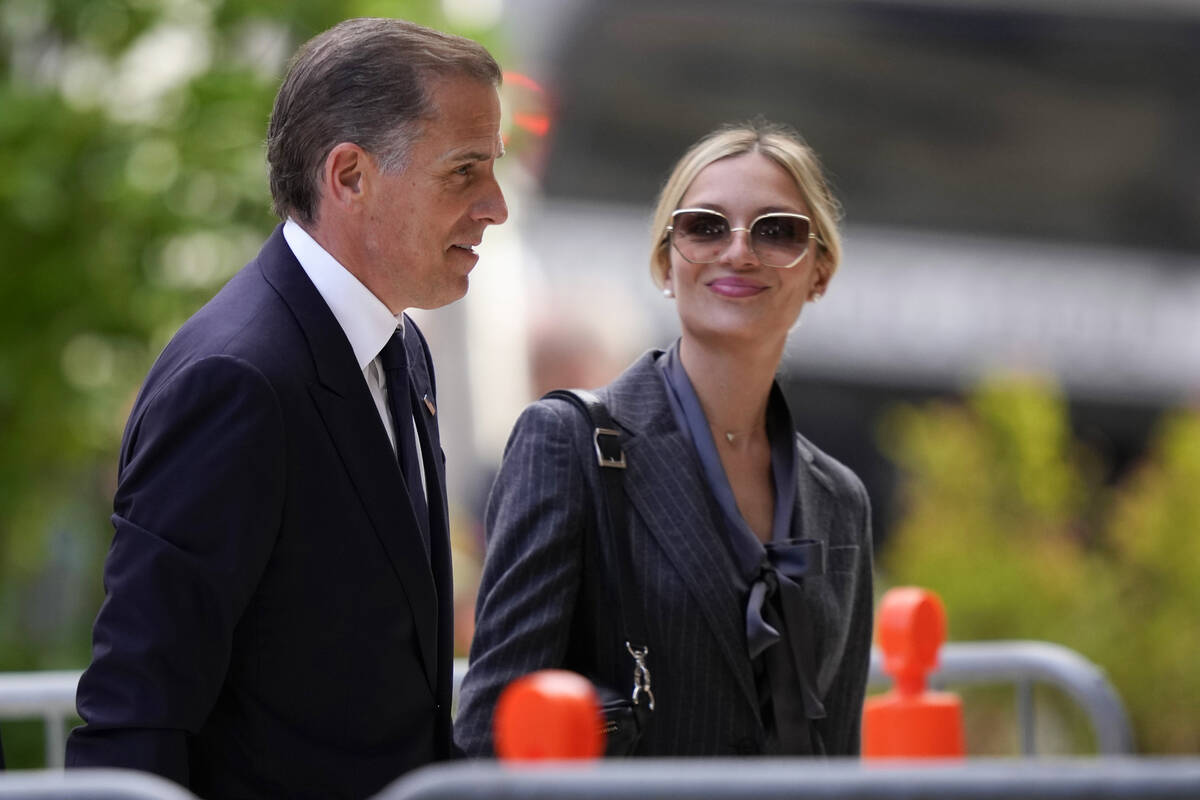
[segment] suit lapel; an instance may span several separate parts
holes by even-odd
[[[258,259],[266,279],[290,307],[308,341],[319,380],[308,388],[410,605],[426,675],[432,692],[436,688],[438,602],[433,577],[418,530],[416,517],[404,491],[400,471],[377,410],[349,344],[338,323],[284,241],[280,226],[266,243]]]
[[[427,368],[428,354],[423,345],[423,337],[413,321],[405,316],[405,345],[414,393],[412,403],[421,449],[422,462],[424,466],[430,515],[430,533],[431,543],[437,539],[448,535],[448,514],[445,489],[445,473],[436,414],[435,393],[432,377]]]
[[[757,695],[745,645],[743,599],[738,596],[732,582],[724,578],[736,570],[721,532],[713,521],[714,511],[705,498],[710,494],[690,440],[676,423],[652,354],[639,361],[612,386],[609,404],[613,419],[631,434],[624,444],[628,465],[623,484],[632,504],[686,585],[703,614],[748,702],[757,710]]]
[[[834,525],[837,500],[833,482],[816,462],[811,447],[798,433],[796,439],[799,461],[797,473],[797,495],[794,508],[792,526],[792,537],[799,539],[815,539],[824,543],[825,573],[830,569],[829,537]],[[821,666],[815,674],[816,690],[819,697],[825,697],[838,670],[838,660],[824,658],[824,635],[815,635],[811,641],[815,650],[811,655],[812,663]]]
[[[833,510],[832,500],[833,485],[829,477],[816,465],[812,451],[804,439],[797,434],[796,439],[799,462],[797,466],[797,489],[792,522],[792,537],[799,539],[819,539],[827,542]]]
[[[405,343],[414,394],[412,405],[425,473],[429,524],[430,561],[435,581],[439,609],[437,646],[440,664],[449,665],[453,657],[453,600],[452,567],[445,471],[435,406],[436,388],[429,369],[430,357],[419,328],[406,315],[405,324]],[[438,672],[438,695],[449,697],[451,670],[443,669]]]

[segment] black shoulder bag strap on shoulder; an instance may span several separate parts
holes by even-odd
[[[606,495],[599,504],[602,510],[597,530],[604,531],[603,517],[607,515],[610,547],[599,546],[601,557],[607,560],[607,583],[623,627],[624,645],[633,661],[632,692],[598,686],[605,721],[606,755],[628,755],[632,753],[654,708],[654,698],[646,660],[650,652],[642,618],[632,611],[631,601],[634,596],[632,547],[622,486],[622,473],[626,464],[618,433],[605,405],[590,391],[576,389],[550,391],[542,399],[560,399],[575,405],[590,422],[595,453]]]

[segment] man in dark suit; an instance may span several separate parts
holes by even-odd
[[[68,765],[135,768],[165,775],[205,797],[365,797],[410,768],[451,756],[452,600],[443,456],[439,443],[432,364],[423,337],[403,309],[439,307],[463,296],[485,227],[503,222],[508,213],[492,168],[500,153],[497,62],[478,44],[398,20],[366,19],[344,22],[301,47],[276,98],[268,133],[271,191],[281,224],[256,257],[180,330],[151,369],[126,426],[114,510],[115,535],[105,568],[106,598],[95,623],[93,658],[79,685],[78,710],[85,723],[68,742]]]

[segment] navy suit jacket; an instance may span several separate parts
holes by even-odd
[[[451,755],[452,599],[443,456],[434,415],[426,403],[415,403],[428,486],[432,553],[427,553],[392,448],[350,344],[277,228],[258,255],[176,334],[148,374],[125,429],[113,518],[115,533],[104,571],[106,597],[93,628],[93,660],[79,683],[77,704],[85,725],[71,733],[67,765],[127,767],[159,773],[209,797],[365,797],[411,768]],[[408,353],[418,397],[435,398],[432,367],[424,341],[412,320],[406,320]]]
[[[633,597],[621,597],[644,619],[656,707],[636,753],[661,756],[759,754],[766,745],[745,629],[746,596],[739,596],[732,579],[736,567],[690,435],[678,427],[653,351],[635,363],[612,384],[597,392],[618,427],[628,466],[622,475],[634,561]],[[487,553],[479,591],[470,665],[461,690],[454,738],[470,756],[492,753],[492,714],[500,691],[513,679],[540,668],[570,668],[623,693],[632,690],[632,661],[624,651],[609,587],[594,546],[602,487],[589,422],[565,401],[542,400],[527,408],[514,428],[489,500]],[[863,485],[852,472],[797,434],[798,466],[792,537],[822,540],[827,556],[824,575],[805,577],[802,586],[815,634],[818,691],[828,716],[818,723],[827,754],[857,754],[872,630],[872,556],[868,501]]]

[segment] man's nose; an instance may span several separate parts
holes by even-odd
[[[485,194],[474,207],[472,216],[475,220],[495,225],[501,224],[506,221],[508,214],[507,205],[498,182],[493,177]]]

